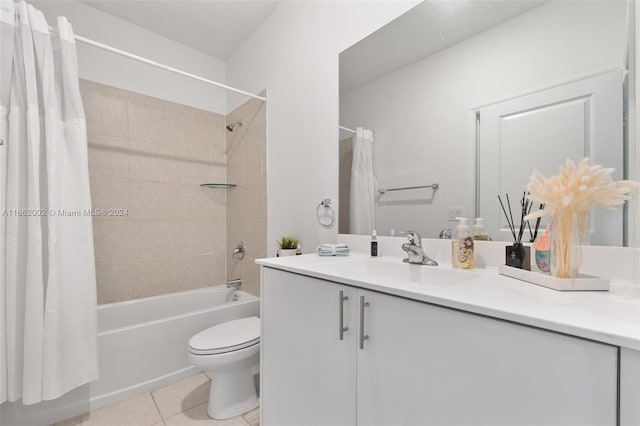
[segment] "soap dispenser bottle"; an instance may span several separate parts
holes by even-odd
[[[473,239],[476,240],[488,241],[489,239],[488,233],[487,233],[483,223],[483,218],[475,218],[475,222],[473,230]]]
[[[454,238],[452,242],[452,265],[457,268],[466,269],[472,269],[474,264],[474,241],[473,236],[467,224],[467,218],[458,217],[457,220],[459,221]]]

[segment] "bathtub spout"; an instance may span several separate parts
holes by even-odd
[[[227,288],[232,288],[236,290],[238,290],[241,288],[242,284],[242,279],[240,278],[235,278],[237,279],[228,280],[226,284]]]
[[[242,278],[238,278],[227,281],[226,287],[231,290],[227,294],[225,298],[226,303],[236,302],[240,298],[237,293],[240,289],[242,285]]]

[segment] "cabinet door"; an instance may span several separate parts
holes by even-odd
[[[356,324],[354,314],[355,290],[336,284],[304,276],[262,267],[262,282],[261,399],[262,411],[261,423],[266,426],[303,425],[356,425],[356,383],[355,344]],[[339,297],[341,290],[348,299],[344,301],[344,326],[349,328],[340,341],[340,301]]]
[[[610,346],[502,321],[372,292],[358,291],[369,304],[364,310],[364,331],[369,337],[364,343],[364,349],[358,349],[357,363],[358,425],[563,425],[616,425],[616,406],[617,348]]]

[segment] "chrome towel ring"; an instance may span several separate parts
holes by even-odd
[[[321,226],[326,227],[330,227],[334,224],[335,220],[335,213],[331,205],[331,199],[324,199],[318,204],[316,213],[317,215],[318,222]]]

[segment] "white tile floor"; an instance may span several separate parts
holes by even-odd
[[[153,426],[157,425],[174,426],[206,425],[239,426],[259,426],[259,410],[256,409],[237,417],[223,421],[210,419],[207,413],[207,402],[209,391],[210,379],[204,374],[198,374],[181,381],[149,393],[142,394],[120,402],[94,410],[84,415],[75,417],[56,424],[56,426]]]

